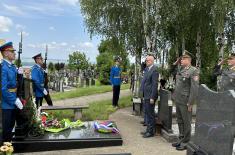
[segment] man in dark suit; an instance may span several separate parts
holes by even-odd
[[[144,138],[153,137],[155,133],[156,129],[155,122],[155,110],[154,112],[155,107],[155,103],[157,99],[158,95],[158,78],[159,76],[156,70],[156,66],[154,66],[154,57],[150,55],[146,57],[146,67],[144,76],[142,81],[140,90],[143,94],[143,96],[147,118],[147,127],[146,131],[142,133]]]

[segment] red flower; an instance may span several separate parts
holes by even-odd
[[[21,101],[24,107],[26,105],[27,101],[23,99],[21,99]]]
[[[43,123],[46,122],[47,118],[45,115],[41,117],[41,119]]]

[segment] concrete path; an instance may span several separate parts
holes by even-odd
[[[140,134],[140,132],[144,130],[144,127],[139,122],[143,119],[139,117],[131,115],[133,109],[129,108],[124,108],[126,109],[120,109],[110,116],[110,120],[112,120],[116,122],[119,129],[121,133],[123,140],[123,146],[107,147],[92,148],[84,149],[64,150],[52,151],[33,153],[23,153],[26,155],[86,155],[105,154],[109,154],[114,153],[112,154],[123,153],[130,153],[133,155],[186,155],[186,151],[176,151],[173,147],[172,148],[170,143],[169,143],[161,137],[159,136],[152,137],[147,139],[142,138]]]
[[[71,105],[69,106],[76,105],[88,105],[90,103],[97,101],[107,100],[111,100],[112,98],[112,94],[113,96],[112,92],[107,92],[105,93],[97,94],[85,96],[74,98],[61,100],[53,101],[53,104],[57,106],[63,106],[67,105],[65,106]],[[121,90],[120,93],[120,98],[131,95],[131,93],[129,89],[125,89],[127,90]],[[45,102],[44,105],[47,105]]]

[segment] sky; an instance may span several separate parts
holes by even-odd
[[[22,55],[23,61],[31,61],[31,57],[39,53],[45,54],[46,44],[48,45],[48,59],[59,61],[64,61],[68,59],[68,55],[75,51],[81,51],[85,53],[92,63],[96,63],[96,57],[98,54],[98,50],[97,48],[101,41],[101,37],[97,36],[90,38],[90,36],[86,29],[82,14],[81,13],[79,4],[78,0],[0,0],[0,39],[4,39],[7,41],[12,41],[15,48],[18,50],[19,43],[20,39],[20,32],[23,31],[23,51]]]

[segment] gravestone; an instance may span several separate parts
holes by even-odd
[[[86,78],[86,87],[90,87],[89,86],[90,81],[89,78]]]
[[[95,79],[92,78],[91,81],[91,86],[94,86],[95,84]]]
[[[0,144],[2,141],[2,89],[0,89]],[[2,88],[2,78],[1,80],[2,74],[1,76],[2,73],[2,69],[1,71],[2,67],[1,62],[0,63],[0,88]]]
[[[196,116],[195,135],[190,143],[187,151],[187,155],[193,155],[192,145],[197,146],[204,150],[209,154],[218,155],[232,155],[232,151],[234,138],[234,130],[235,108],[235,91],[231,90],[223,92],[215,92],[211,90],[205,85],[201,85],[199,89],[199,93],[197,111]]]
[[[162,126],[162,135],[168,142],[172,142],[176,140],[177,140],[177,135],[173,133],[172,128],[172,108],[173,106],[171,98],[171,92],[167,90],[163,89],[160,89],[160,101],[158,107],[158,122],[160,122]]]
[[[84,78],[81,78],[81,80],[80,87],[83,88],[84,86],[85,81]]]
[[[120,134],[118,133],[112,133],[108,134],[102,133],[95,131],[94,126],[94,122],[83,122],[85,123],[85,127],[80,128],[68,129],[58,133],[55,133],[45,132],[45,134],[39,137],[31,137],[29,136],[23,140],[18,140],[14,139],[13,141],[13,145],[15,149],[15,153],[26,152],[51,151],[54,150],[79,149],[82,148],[103,147],[112,146],[118,146],[122,145],[123,142]]]

